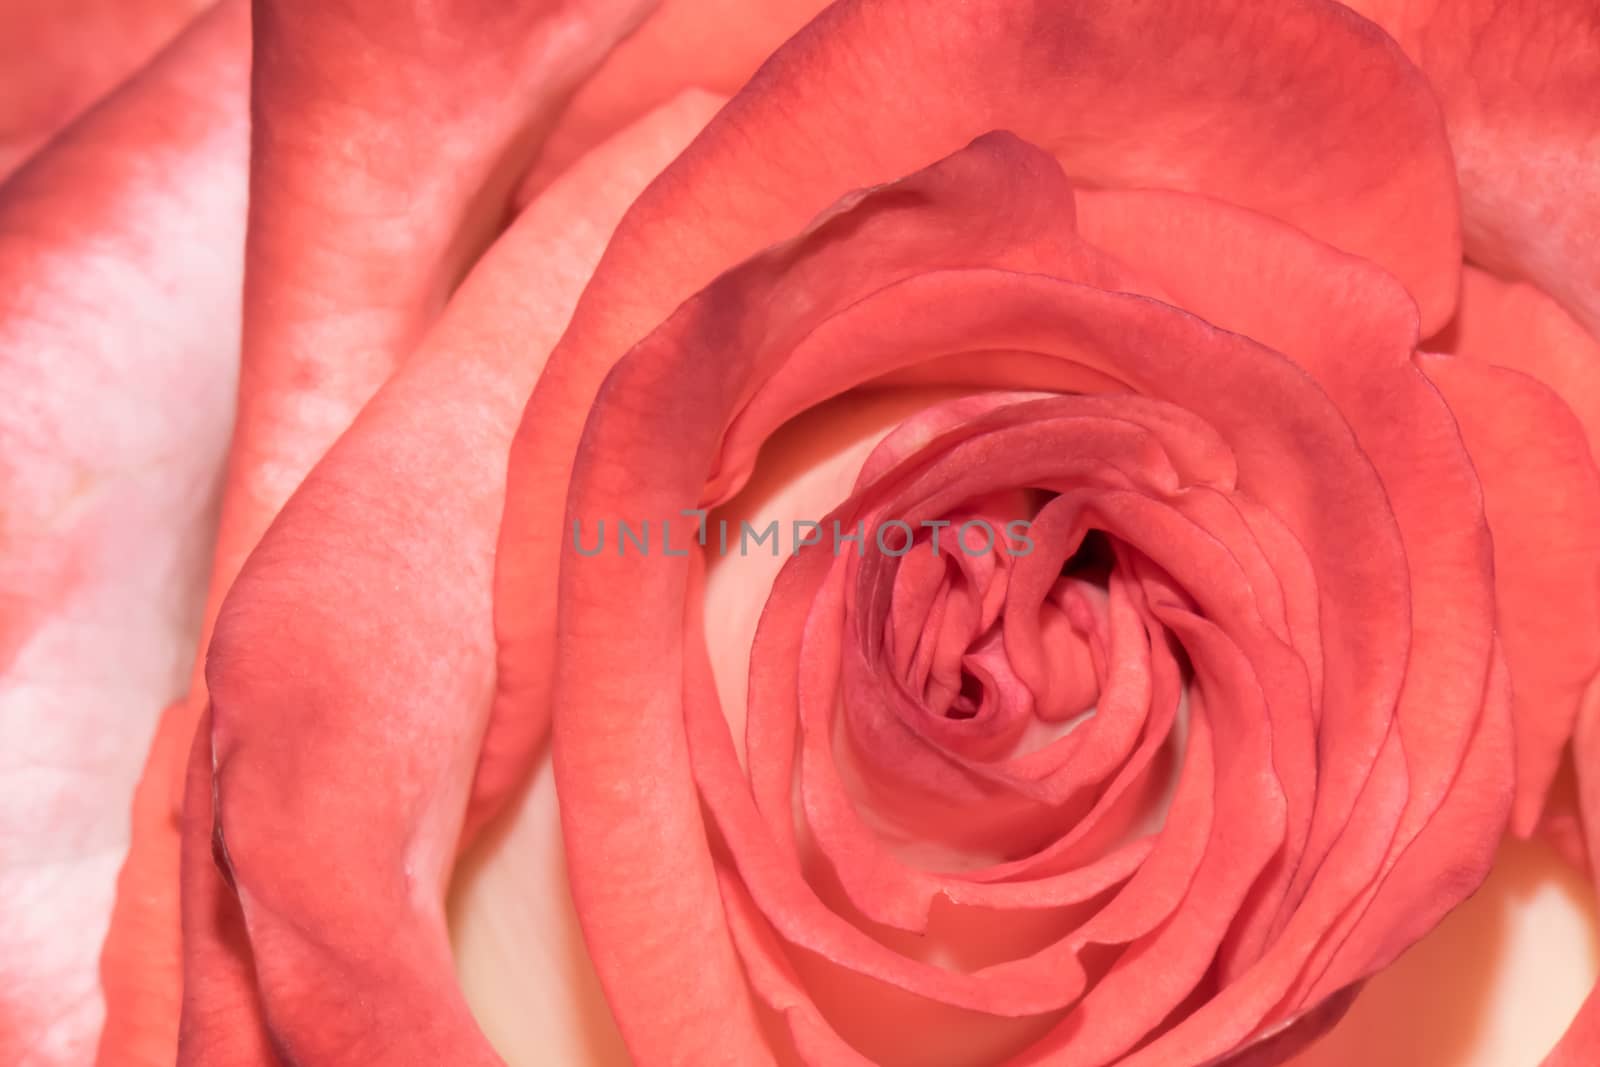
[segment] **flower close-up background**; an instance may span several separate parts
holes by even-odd
[[[1588,0],[232,0],[0,0],[0,1063],[40,1067],[657,1064],[1593,1067],[1600,1059],[1600,932],[1592,861],[1600,843],[1600,8]]]

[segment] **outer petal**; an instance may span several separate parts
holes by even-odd
[[[729,95],[739,89],[775,49],[827,5],[828,0],[665,0],[631,37],[620,45],[575,95],[556,123],[523,185],[521,195],[533,196],[592,146],[690,86]]]
[[[0,181],[65,125],[145,63],[206,6],[204,0],[7,0],[0,4]]]
[[[5,784],[0,824],[0,1062],[23,1064],[80,1064],[91,1058],[102,1011],[95,966],[110,911],[116,867],[127,844],[127,806],[157,708],[181,690],[197,619],[238,355],[238,310],[245,204],[248,8],[235,1],[202,18],[130,83],[67,131],[0,190],[0,651],[0,754]],[[109,966],[104,977],[110,995],[135,995],[144,984],[172,982],[171,962],[159,958]],[[124,884],[126,892],[165,892],[167,887]]]
[[[482,0],[397,6],[377,0],[332,6],[313,0],[268,0],[258,6],[253,76],[252,191],[241,396],[210,601],[213,610],[240,564],[285,499],[425,330],[472,259],[499,227],[518,168],[568,92],[640,18],[649,0],[598,0],[577,4],[503,4]]]
[[[201,639],[204,649],[221,602],[244,560],[284,502],[437,316],[449,292],[504,219],[513,182],[567,93],[642,16],[648,0],[507,4],[469,0],[398,7],[380,0],[328,5],[317,0],[266,0],[256,5],[252,78],[251,189],[239,400]],[[130,888],[112,929],[113,944],[124,959],[175,959],[177,952],[176,854],[178,778],[204,705],[203,662],[196,662],[188,697],[164,714],[136,804],[134,837],[123,881]],[[111,1003],[113,1032],[177,1017],[177,989],[168,985],[153,1002]]]
[[[498,1063],[470,1016],[454,977],[443,918],[442,893],[455,858],[491,685],[490,565],[504,487],[502,463],[522,405],[616,219],[643,186],[702,125],[720,101],[699,93],[653,115],[594,152],[529,207],[462,286],[436,330],[296,491],[224,602],[209,656],[215,775],[209,788],[189,792],[188,808],[216,803],[219,844],[248,930],[263,1010],[275,1045],[290,1062]],[[249,1001],[231,987],[195,981],[185,997],[182,1064],[258,1063],[233,1051]],[[185,937],[189,973],[213,973],[231,947],[214,936]],[[185,855],[185,901],[209,891],[217,872]]]
[[[1474,259],[1508,275],[1536,282],[1596,333],[1600,333],[1600,107],[1600,9],[1589,0],[1350,0],[1350,5],[1388,29],[1427,74],[1443,104],[1461,183],[1467,251]]]
[[[1509,283],[1470,265],[1464,271],[1460,310],[1448,328],[1430,340],[1430,347],[1528,375],[1554,390],[1581,426],[1590,459],[1600,455],[1600,343],[1552,299],[1530,283]],[[1569,662],[1551,664],[1557,676],[1574,682],[1600,642],[1593,617],[1593,598],[1577,595],[1568,587],[1542,604],[1530,603],[1531,616],[1523,625],[1534,627],[1526,639],[1508,640],[1514,660],[1519,642],[1536,649],[1546,636],[1555,641],[1551,648],[1571,653]],[[1563,809],[1546,827],[1583,869],[1587,866],[1574,812]],[[1543,695],[1536,677],[1533,702],[1517,701],[1525,716],[1536,711],[1553,716],[1556,724],[1572,725],[1576,695],[1541,710],[1533,706]],[[1569,491],[1535,501],[1535,508],[1583,518],[1582,496]],[[1524,833],[1530,829],[1530,805],[1540,797],[1532,793],[1518,805],[1517,828]],[[1538,543],[1515,563],[1519,567],[1543,567],[1544,545]],[[1548,423],[1553,438],[1560,438],[1571,416],[1557,412]],[[1536,455],[1548,455],[1553,442],[1540,435],[1530,440]],[[1553,635],[1537,635],[1545,619],[1569,629]],[[1547,765],[1553,755],[1522,752],[1518,759]],[[1584,531],[1559,525],[1553,532],[1569,542]],[[1510,479],[1519,486],[1532,483],[1520,470]],[[1534,524],[1527,529],[1542,543],[1545,534]],[[1479,414],[1494,412],[1499,398],[1485,405]],[[1550,739],[1560,730],[1554,727],[1541,731]],[[1565,446],[1570,457],[1577,449]]]
[[[223,877],[216,854],[211,716],[208,710],[197,731],[186,763],[181,827],[182,935],[186,951],[182,970],[185,1010],[179,1021],[177,1063],[212,1063],[221,1067],[281,1067],[263,1018],[255,980],[255,965],[238,900]],[[117,1046],[109,1040],[102,1045],[102,1054],[117,1055]]]
[[[1588,332],[1550,297],[1532,284],[1507,282],[1470,264],[1464,269],[1460,308],[1447,329],[1425,342],[1429,350],[1456,354],[1526,373],[1554,390],[1571,409],[1583,427],[1591,455],[1600,457],[1600,340]]]
[[[1600,668],[1600,479],[1579,423],[1557,395],[1527,375],[1462,356],[1423,355],[1418,362],[1450,403],[1485,490],[1485,505],[1495,546],[1496,618],[1511,671],[1516,729],[1517,792],[1512,819],[1513,830],[1526,836],[1534,831],[1585,693]]]

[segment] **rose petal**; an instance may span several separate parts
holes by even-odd
[[[202,1063],[222,1067],[283,1067],[264,1019],[256,984],[255,964],[239,903],[222,872],[215,825],[211,714],[209,708],[199,724],[187,763],[180,833],[181,925],[184,947],[182,978],[186,1009],[178,1020],[178,1064]],[[107,1041],[102,1046],[102,1055],[119,1055],[119,1047]],[[191,1005],[202,1005],[204,1010],[191,1010]]]
[[[205,0],[8,0],[0,6],[0,182],[90,105],[144,65],[165,46],[206,6]]]
[[[0,745],[8,797],[0,815],[0,1000],[0,1062],[79,1065],[92,1058],[103,1009],[96,967],[127,835],[127,806],[158,707],[181,689],[197,619],[236,368],[246,169],[247,9],[231,2],[204,17],[117,93],[65,132],[0,190],[0,483],[6,487],[0,538]],[[113,946],[103,974],[108,996],[132,998],[175,979],[176,956],[131,959]],[[170,894],[166,885],[123,885],[128,892]],[[137,1063],[144,1048],[129,1045],[124,1063]]]
[[[568,91],[640,17],[643,0],[605,0],[553,8],[456,2],[402,13],[382,1],[332,6],[312,0],[274,0],[257,5],[254,20],[250,227],[243,311],[243,367],[200,647],[206,648],[218,609],[242,563],[291,493],[435,319],[452,287],[499,225],[521,166]],[[178,924],[175,894],[178,779],[206,698],[202,657],[196,660],[187,698],[164,713],[136,802],[134,835],[123,878],[128,891],[110,937],[128,957],[176,959]],[[127,1018],[145,1021],[176,1017],[178,990],[165,982],[156,1000],[127,1005]]]
[[[1507,276],[1534,281],[1595,333],[1600,335],[1600,108],[1600,10],[1587,0],[1350,0],[1350,5],[1387,29],[1424,70],[1442,104],[1461,185],[1467,252],[1473,259]]]
[[[1495,545],[1496,620],[1511,671],[1516,729],[1516,794],[1511,828],[1525,836],[1534,831],[1585,692],[1600,669],[1600,477],[1577,419],[1554,392],[1527,375],[1462,356],[1423,355],[1418,362],[1451,405],[1484,488],[1487,514]]]
[[[452,973],[441,896],[455,856],[482,734],[492,671],[489,570],[504,486],[501,463],[522,406],[617,218],[643,186],[702,125],[722,101],[696,93],[650,116],[589,155],[529,207],[465,282],[438,327],[309,475],[244,568],[223,606],[208,659],[218,837],[249,935],[263,1005],[276,1047],[295,1062],[345,1057],[358,1047],[369,1060],[403,1055],[450,1063],[498,1063],[466,1010]],[[221,1042],[243,1027],[229,1013],[242,1007],[214,982],[191,982],[183,1017]],[[227,947],[186,931],[185,956],[191,971],[211,967]],[[183,1063],[221,1062],[215,1043],[195,1038],[183,1046]],[[190,870],[186,851],[185,899],[216,875],[203,864]],[[330,972],[341,976],[335,990],[314,977]],[[210,802],[204,791],[190,794],[189,804]]]
[[[647,0],[603,0],[555,7],[488,4],[464,0],[403,13],[381,0],[332,7],[313,0],[272,0],[261,5],[255,20],[251,229],[245,314],[245,361],[209,613],[284,500],[428,327],[475,254],[495,232],[520,160],[531,151],[529,132],[550,121],[564,96],[637,21]]]
[[[694,87],[726,95],[736,92],[774,51],[826,5],[826,0],[665,0],[628,39],[622,42],[577,92],[552,129],[518,195],[530,199],[588,149],[685,89]]]
[[[1553,389],[1572,410],[1584,428],[1592,455],[1600,455],[1600,343],[1555,302],[1532,284],[1507,282],[1469,264],[1464,270],[1460,308],[1446,330],[1425,342],[1429,350],[1461,355],[1528,374]]]

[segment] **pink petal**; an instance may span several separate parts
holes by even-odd
[[[1600,667],[1600,477],[1578,421],[1555,393],[1525,374],[1462,356],[1424,355],[1418,361],[1452,407],[1484,488],[1486,510],[1495,544],[1496,620],[1511,671],[1515,711],[1517,792],[1511,827],[1525,836],[1534,830],[1585,693]]]
[[[1593,102],[1600,97],[1600,10],[1587,0],[1350,0],[1350,5],[1387,29],[1424,71],[1441,102],[1460,179],[1467,254],[1504,276],[1531,281],[1555,298],[1593,333],[1600,333],[1600,111]]]
[[[235,376],[245,203],[247,10],[231,2],[203,17],[123,88],[70,128],[0,189],[0,394],[0,483],[5,486],[5,524],[0,536],[0,748],[6,752],[8,792],[0,823],[0,891],[8,917],[0,927],[0,973],[6,1005],[0,1024],[0,1061],[76,1065],[91,1060],[104,1006],[95,970],[127,834],[127,807],[158,707],[181,691],[196,626]],[[175,979],[175,958],[121,955],[114,945],[102,972],[107,999],[134,1001]],[[118,1063],[146,1062],[143,1028],[124,1017]],[[123,882],[124,893],[171,895],[170,884]],[[163,796],[170,820],[176,792]]]
[[[200,644],[205,649],[220,606],[244,561],[291,494],[436,319],[453,287],[502,224],[514,183],[564,97],[642,15],[642,0],[596,0],[591,4],[512,8],[463,0],[403,14],[382,1],[332,6],[312,0],[281,0],[256,5],[253,21],[251,188],[239,397]],[[136,803],[134,836],[123,880],[127,890],[110,934],[116,954],[176,960],[178,932],[175,802],[179,779],[206,697],[200,657],[187,696],[164,714]],[[112,1006],[114,1016],[169,1028],[179,1009],[177,988],[168,980],[153,1000]]]
[[[0,6],[0,181],[5,178],[87,108],[144,65],[174,38],[205,5],[204,0],[8,0]]]
[[[190,813],[216,799],[217,838],[248,936],[257,987],[274,1046],[293,1062],[316,1062],[360,1053],[365,1062],[496,1063],[455,982],[442,906],[478,761],[493,672],[490,603],[492,553],[504,488],[502,463],[521,408],[615,221],[644,184],[704,123],[720,101],[701,94],[683,97],[596,150],[530,205],[468,278],[418,352],[388,381],[292,497],[228,593],[208,656],[213,779],[186,800]],[[248,1027],[249,998],[215,976],[238,947],[186,921],[183,1064],[234,1063],[229,1047]],[[185,910],[217,889],[208,834],[185,842]]]

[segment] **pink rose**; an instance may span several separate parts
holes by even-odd
[[[0,892],[22,920],[0,923],[0,1060],[56,1065],[502,1064],[507,1018],[460,980],[446,890],[483,863],[519,866],[543,930],[562,930],[568,892],[586,949],[576,967],[526,941],[529,1012],[571,1028],[594,978],[634,1063],[1257,1065],[1305,1062],[1363,988],[1483,883],[1505,832],[1554,840],[1581,866],[1600,844],[1600,721],[1585,694],[1600,664],[1600,232],[1600,17],[1530,4],[1074,3],[669,4],[223,0],[0,185],[0,380],[8,507],[0,526],[0,705],[9,751]],[[14,84],[58,87],[9,144],[18,153],[166,35],[176,16],[152,5],[126,37],[84,20],[113,49],[80,76],[51,23],[9,16],[35,43]],[[504,820],[556,804],[565,855],[521,853]],[[1587,1065],[1600,1043],[1594,999],[1544,1064]],[[606,1059],[569,1033],[530,1024],[533,1063]],[[1550,793],[1569,751],[1578,788]]]

